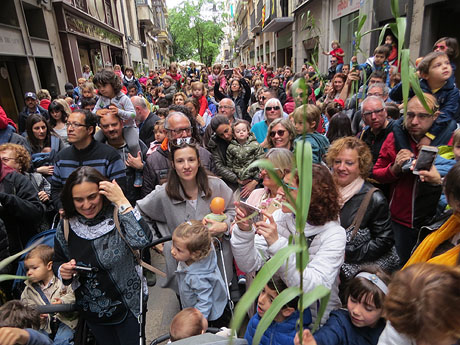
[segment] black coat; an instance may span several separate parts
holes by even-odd
[[[10,172],[0,183],[0,218],[4,221],[8,236],[10,248],[10,252],[14,254],[24,248],[28,240],[35,235],[44,215],[44,208],[42,204],[38,199],[38,195],[34,187],[28,178],[16,172]]]
[[[369,228],[372,239],[358,247],[347,245],[346,247],[345,262],[350,263],[356,263],[373,261],[379,258],[390,250],[394,244],[394,239],[388,203],[385,197],[381,191],[377,190],[373,194],[366,211],[361,224],[360,229]],[[362,202],[368,190],[373,187],[370,183],[365,182],[361,190],[345,203],[340,212],[340,221],[342,226],[346,229],[351,225]]]
[[[21,134],[25,132],[26,130],[26,121],[29,115],[30,115],[27,111],[27,107],[25,107],[21,113],[20,111],[18,124],[19,130],[19,134]],[[49,115],[48,111],[40,106],[37,106],[38,108],[39,113],[43,116],[48,120],[49,120]]]
[[[150,143],[154,141],[154,132],[153,132],[155,124],[160,118],[155,114],[151,112],[147,118],[140,127],[139,136],[139,137],[147,147],[148,148],[150,147]]]

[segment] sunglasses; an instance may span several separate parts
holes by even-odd
[[[277,135],[280,137],[284,136],[284,135],[286,131],[287,130],[278,130],[276,131],[271,131],[270,133],[270,137],[273,138]]]
[[[280,106],[272,106],[274,107],[269,106],[265,108],[267,112],[268,111],[275,110],[280,110]]]

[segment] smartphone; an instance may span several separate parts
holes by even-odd
[[[245,202],[241,201],[239,202],[240,206],[240,207],[244,208],[247,215],[248,216],[254,213],[255,212],[258,214],[249,220],[254,223],[264,220],[263,219],[263,214],[262,214],[260,209]]]
[[[419,175],[419,171],[429,171],[431,168],[436,157],[438,152],[438,148],[437,147],[429,146],[422,146],[422,147],[417,158],[417,160],[414,168],[413,173]]]
[[[231,69],[225,69],[224,72],[225,77],[228,79],[230,79],[233,73],[233,70]]]

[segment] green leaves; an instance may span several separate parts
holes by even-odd
[[[32,245],[25,249],[20,252],[8,257],[1,261],[0,262],[0,270],[2,270],[21,256],[34,248],[38,245],[43,241],[43,237],[32,244]],[[4,274],[0,274],[0,282],[8,280],[17,279],[27,279],[27,277],[23,277],[19,276]]]
[[[296,142],[295,151],[295,156],[297,164],[297,168],[299,177],[299,186],[296,203],[296,227],[297,231],[303,234],[308,214],[311,196],[312,180],[312,153],[311,144],[305,140],[300,140]]]

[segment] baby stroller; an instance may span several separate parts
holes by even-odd
[[[172,342],[172,344],[183,345],[195,345],[220,344],[224,345],[229,343],[229,339],[215,334],[220,330],[216,328],[208,328],[208,330],[203,334],[187,338]],[[149,345],[157,345],[161,343],[170,339],[170,334],[168,333],[153,340]],[[238,345],[243,345],[248,344],[246,339],[242,339],[234,338],[233,340],[233,344]]]

